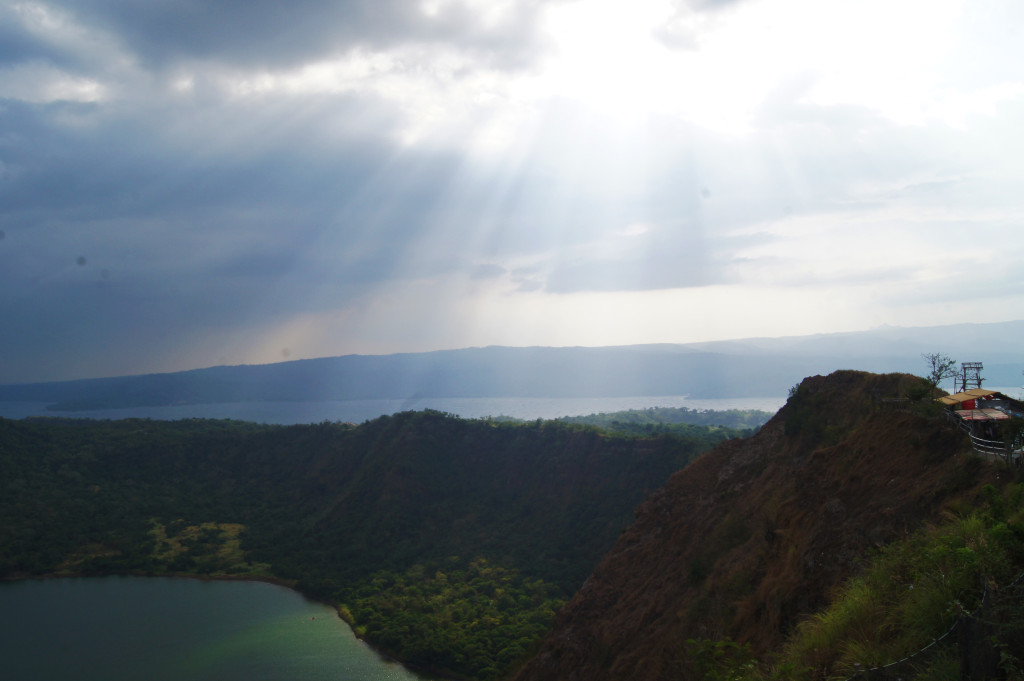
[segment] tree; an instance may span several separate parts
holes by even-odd
[[[933,391],[937,388],[942,381],[956,376],[956,361],[943,353],[923,353],[922,355],[929,367],[929,371],[926,378]]]

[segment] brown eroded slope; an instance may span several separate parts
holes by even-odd
[[[759,654],[776,648],[800,618],[825,606],[829,591],[857,570],[868,550],[908,534],[937,517],[955,500],[976,494],[980,485],[995,481],[998,468],[971,455],[965,439],[939,415],[883,408],[881,398],[902,394],[918,378],[901,374],[879,375],[850,371],[805,379],[781,411],[752,438],[726,442],[674,475],[638,509],[635,521],[572,600],[559,613],[554,628],[536,656],[521,669],[516,681],[686,679],[685,639],[730,637],[749,644]]]

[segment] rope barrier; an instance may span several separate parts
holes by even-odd
[[[985,581],[981,602],[972,612],[958,618],[946,632],[919,650],[910,654],[899,660],[877,667],[867,667],[859,670],[847,678],[843,681],[855,681],[865,675],[886,674],[899,665],[907,663],[926,652],[949,637],[967,620],[977,619],[979,614],[989,601],[989,584]],[[1024,570],[1014,580],[1005,585],[1002,589],[1009,589],[1015,586],[1024,579]]]
[[[958,618],[945,633],[935,638],[921,649],[893,662],[880,666],[860,669],[844,681],[855,681],[865,675],[886,674],[900,665],[908,663],[945,641],[966,621],[977,619],[978,615],[987,604],[989,597],[989,588],[987,580],[984,585],[981,602],[974,611]],[[970,426],[963,420],[950,411],[946,411],[947,419],[967,434],[972,444],[972,448],[975,452],[983,455],[1002,458],[1008,461],[1014,454],[1013,447],[1001,441],[984,439],[974,435]],[[1003,589],[1011,589],[1024,579],[1024,570],[1014,580],[1005,585]],[[896,403],[898,400],[882,400],[887,403]],[[1016,463],[1021,463],[1017,458]]]
[[[954,633],[960,624],[960,621],[955,621],[949,630],[937,638],[933,639],[927,646],[899,660],[877,667],[868,667],[857,672],[852,676],[848,677],[845,681],[854,681],[862,675],[882,672],[883,673],[897,666],[907,662],[921,655]]]

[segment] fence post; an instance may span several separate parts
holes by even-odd
[[[961,663],[961,679],[969,681],[985,681],[999,678],[1000,653],[993,643],[994,629],[990,620],[990,605],[988,592],[986,589],[981,606],[974,613],[962,616],[957,622],[957,642]]]

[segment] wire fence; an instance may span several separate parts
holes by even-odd
[[[947,630],[920,649],[900,659],[881,666],[864,665],[843,681],[906,681],[930,679],[934,674],[936,665],[943,660],[959,667],[958,678],[970,681],[1005,678],[999,667],[1004,658],[1000,643],[994,635],[995,620],[1019,619],[1024,610],[1024,571],[1010,583],[998,589],[996,595],[986,583],[980,604],[974,611],[960,615]],[[1011,444],[998,440],[983,438],[973,433],[970,425],[951,411],[946,411],[947,418],[969,437],[973,450],[982,456],[1001,459],[1010,467],[1021,467],[1023,458],[1017,441]],[[1020,650],[1014,650],[1015,654],[1024,654],[1024,622],[1018,622],[1011,634]],[[909,404],[906,398],[883,399],[885,406],[891,409],[907,409]]]
[[[958,678],[973,681],[1006,678],[999,667],[1003,661],[1002,647],[1008,644],[999,641],[995,634],[996,623],[1010,617],[1019,616],[1024,606],[1024,571],[1013,581],[994,592],[986,584],[980,604],[974,611],[961,615],[946,632],[919,650],[888,664],[876,667],[864,666],[844,681],[906,681],[931,679],[936,673],[936,665],[942,659],[959,667]],[[1009,631],[1016,639],[1011,645],[1020,645],[1024,631]],[[1018,622],[1015,628],[1022,629],[1022,625]]]

